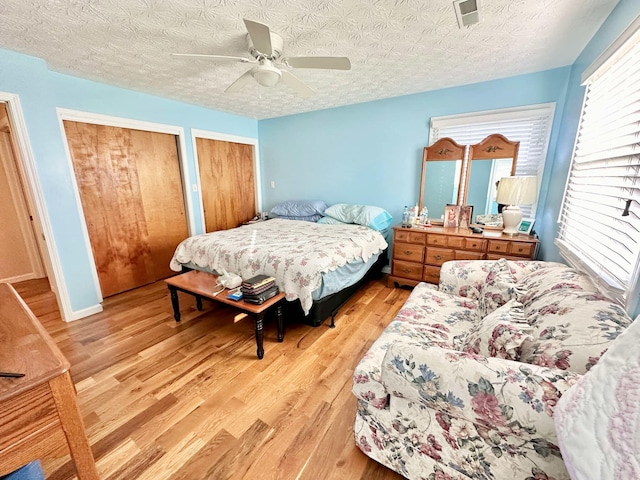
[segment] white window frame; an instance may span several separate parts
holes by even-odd
[[[589,101],[589,95],[596,96],[612,92],[602,87],[594,93],[590,89],[593,84],[598,89],[597,80],[602,78],[606,82],[605,75],[635,46],[637,53],[640,43],[640,15],[628,27],[583,73],[582,78],[585,89],[580,121],[575,141],[571,164],[567,176],[561,209],[558,219],[559,229],[555,243],[564,259],[572,266],[588,273],[604,291],[617,300],[632,314],[637,313],[640,291],[640,251],[636,243],[628,251],[629,278],[619,279],[607,269],[607,262],[594,259],[571,240],[577,235],[565,221],[566,216],[570,209],[569,196],[573,173],[576,169],[577,159],[581,138],[588,138],[593,141],[594,136],[591,130],[599,128],[591,119],[599,117],[595,114],[585,120],[585,108]],[[629,226],[624,228],[635,228],[639,221],[611,215],[606,217]],[[624,203],[622,192],[628,190],[622,186],[617,186],[621,196],[618,203]],[[636,100],[633,106],[640,109],[640,100]],[[594,237],[600,233],[594,224]],[[633,192],[627,191],[627,197],[633,197]],[[631,203],[639,203],[637,198]],[[585,133],[583,128],[591,129]],[[584,234],[582,238],[591,237]],[[620,76],[614,74],[616,80]],[[582,154],[583,159],[589,157]],[[631,178],[627,174],[623,178]],[[599,252],[594,247],[593,252]],[[613,159],[619,158],[614,154]],[[633,97],[621,97],[627,99]],[[625,119],[624,115],[619,119]],[[637,155],[633,153],[629,157]]]
[[[555,102],[518,107],[483,111],[461,114],[435,117],[431,117],[429,145],[444,137],[450,137],[461,145],[470,145],[478,143],[490,134],[498,133],[502,134],[511,141],[521,141],[519,152],[519,158],[526,154],[529,145],[523,145],[523,139],[514,137],[508,130],[510,123],[522,122],[531,119],[537,119],[541,122],[539,135],[543,136],[543,145],[539,152],[539,159],[533,168],[526,162],[516,162],[516,175],[535,175],[538,179],[538,198],[544,171],[555,111]],[[535,218],[537,203],[533,205],[521,207],[525,217]],[[463,138],[453,132],[460,132],[466,130]]]

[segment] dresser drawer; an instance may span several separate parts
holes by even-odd
[[[417,244],[424,245],[426,241],[426,233],[422,232],[409,232],[409,243],[413,243]]]
[[[536,244],[523,242],[511,242],[509,253],[512,255],[525,257],[532,258],[534,254],[535,250]]]
[[[394,276],[421,281],[422,277],[423,266],[422,264],[396,260],[394,259],[393,263],[392,274]]]
[[[464,248],[466,238],[462,237],[448,237],[447,242],[447,246],[453,248]]]
[[[510,242],[502,240],[489,240],[488,243],[487,252],[493,253],[497,253],[508,254],[509,252],[509,246]]]
[[[418,245],[406,243],[395,243],[393,249],[393,258],[396,259],[416,262],[423,263],[424,253],[425,247]]]
[[[508,255],[494,254],[487,254],[486,256],[486,260],[496,260],[504,258],[504,259],[512,261],[525,261],[530,259],[525,257],[520,257]]]
[[[455,260],[484,260],[485,256],[484,252],[477,252],[462,250],[455,250]]]
[[[436,265],[440,266],[447,261],[454,260],[455,254],[454,250],[430,247],[426,248],[426,254],[425,263],[432,265]]]
[[[426,239],[426,244],[429,246],[447,246],[447,243],[448,237],[444,235],[428,234]]]
[[[395,230],[394,233],[394,242],[408,242],[409,240],[409,231],[407,230]]]
[[[440,275],[440,267],[425,265],[423,272],[423,276],[422,280],[429,283],[438,284]]]
[[[484,251],[486,246],[486,240],[478,238],[464,238],[464,250],[478,251],[476,252]]]

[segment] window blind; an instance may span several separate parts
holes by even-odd
[[[640,202],[640,32],[636,32],[607,62],[600,66],[587,81],[582,113],[559,220],[559,232],[556,242],[564,258],[573,265],[585,269],[604,280],[607,286],[629,307],[630,293],[636,288],[640,253],[640,220],[637,207]]]
[[[478,143],[490,134],[499,133],[512,141],[520,141],[519,151],[516,166],[516,175],[538,176],[538,188],[540,188],[546,157],[555,108],[555,103],[549,103],[524,107],[515,109],[504,109],[460,115],[437,117],[431,118],[431,125],[430,144],[444,137],[449,137],[462,145],[470,145]],[[522,205],[521,209],[524,217],[534,218],[536,205]]]

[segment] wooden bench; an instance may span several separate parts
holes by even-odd
[[[285,293],[280,293],[261,304],[253,304],[241,300],[237,301],[227,298],[230,290],[226,289],[217,294],[213,294],[221,288],[216,285],[217,276],[204,272],[194,270],[165,279],[170,291],[175,321],[180,321],[181,316],[179,307],[178,290],[195,296],[197,309],[202,311],[202,297],[232,306],[252,316],[255,320],[255,335],[257,347],[257,359],[262,359],[264,355],[263,342],[263,322],[266,312],[275,305],[277,324],[277,338],[279,343],[284,340],[284,326],[282,310],[280,303],[285,297]]]

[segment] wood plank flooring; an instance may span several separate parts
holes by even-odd
[[[101,478],[105,480],[291,479],[296,480],[342,479],[391,480],[403,478],[365,456],[354,444],[352,429],[357,401],[351,392],[353,367],[408,298],[409,290],[386,288],[386,278],[370,281],[338,313],[335,330],[325,325],[315,328],[296,322],[286,322],[285,341],[278,344],[274,320],[265,325],[264,360],[257,360],[252,319],[237,319],[237,309],[204,301],[204,310],[198,313],[192,296],[180,294],[182,322],[175,323],[165,282],[159,282],[105,299],[103,313],[70,323],[63,322],[46,280],[34,280],[14,285],[69,360],[81,410]],[[42,462],[48,480],[76,479],[67,451],[61,451],[58,458]]]

